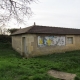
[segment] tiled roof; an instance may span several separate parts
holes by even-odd
[[[21,29],[17,31],[12,34],[13,35],[26,34],[42,34],[40,33],[45,34],[66,34],[70,35],[71,33],[71,35],[75,34],[76,35],[80,34],[80,29],[76,29],[68,28],[54,27],[44,26],[36,25],[31,26],[26,28]]]

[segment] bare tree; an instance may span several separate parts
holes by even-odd
[[[35,1],[33,0],[0,0],[0,23],[6,23],[4,22],[11,20],[9,19],[14,18],[18,20],[16,21],[22,22],[23,21],[23,17],[27,16],[28,17],[32,15],[31,8],[30,9],[29,4],[32,4],[30,3]]]

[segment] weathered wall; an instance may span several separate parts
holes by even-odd
[[[79,51],[80,49],[80,35],[76,35],[75,38],[75,46]]]
[[[25,57],[30,57],[31,56],[33,51],[34,51],[33,48],[35,46],[32,46],[33,42],[35,45],[34,40],[34,35],[28,34],[27,35],[23,35],[21,36],[26,38],[26,52],[27,50]],[[23,43],[21,43],[22,48],[21,52],[23,55],[23,45],[22,47]]]
[[[29,48],[30,48],[29,51],[30,51],[30,56],[35,56],[36,55],[36,56],[39,56],[40,55],[52,54],[52,53],[60,53],[60,52],[65,52],[65,51],[79,50],[80,49],[80,43],[79,42],[80,41],[80,36],[79,35],[56,35],[56,36],[65,36],[65,39],[66,39],[65,44],[64,46],[43,46],[43,47],[41,47],[38,45],[38,36],[50,36],[50,35],[30,35],[30,37],[32,37],[32,39],[29,40],[30,44],[29,44]],[[67,37],[73,37],[73,44],[67,44]],[[52,35],[51,35],[52,36]],[[54,35],[53,35],[54,36]],[[31,48],[30,47],[31,47]],[[30,50],[31,49],[31,50]]]
[[[33,46],[32,45],[34,41],[34,36],[29,34],[24,35],[12,36],[12,45],[13,49],[14,49],[22,55],[26,56],[24,57],[30,57],[28,56],[32,53],[33,49]],[[25,45],[26,52],[24,54],[23,41],[23,40],[24,36],[26,40]]]
[[[27,52],[25,54],[26,57],[30,57],[33,56],[31,57],[36,56],[43,55],[55,53],[65,52],[66,51],[79,50],[80,48],[80,35],[45,35],[41,34],[43,35],[39,34],[41,35],[37,34],[38,35],[34,34],[27,34],[25,35],[17,36],[13,36],[12,39],[12,47],[22,55],[23,55],[23,49],[24,51],[23,47],[22,38],[25,37],[26,39],[26,44],[25,42],[26,46],[26,50]],[[57,46],[50,46],[52,45],[48,46],[39,46],[38,43],[38,36],[44,36],[42,37],[49,36],[65,36],[65,45],[60,46],[56,45]],[[73,44],[67,44],[67,37],[73,37]]]
[[[17,52],[21,53],[21,36],[12,36],[12,46]]]
[[[19,35],[17,36],[12,36],[12,47],[18,52],[22,55],[23,55],[27,56],[28,50],[29,41],[28,43],[29,40],[27,35]],[[23,41],[22,40],[25,36],[26,42],[25,43],[26,47],[25,45],[26,49],[26,53],[24,53],[23,45]]]

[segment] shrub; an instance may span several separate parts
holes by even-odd
[[[12,48],[11,45],[11,43],[0,43],[0,49],[3,49]]]
[[[11,36],[7,35],[0,35],[0,43],[11,43]]]

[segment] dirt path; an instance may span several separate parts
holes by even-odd
[[[76,74],[73,74],[62,72],[54,70],[50,70],[49,72],[48,70],[48,74],[53,77],[58,78],[64,80],[74,80],[74,79],[76,76]]]

